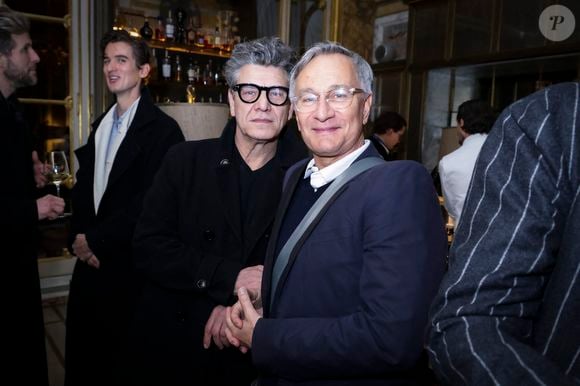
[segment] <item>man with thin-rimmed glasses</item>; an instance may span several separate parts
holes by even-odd
[[[243,288],[238,289],[239,302],[228,310],[228,338],[244,352],[251,350],[251,357],[261,373],[259,385],[425,385],[424,337],[428,308],[443,274],[446,249],[444,229],[436,196],[430,176],[423,166],[413,161],[384,162],[374,147],[363,136],[363,126],[368,119],[372,103],[372,71],[368,63],[357,54],[339,45],[327,42],[317,44],[307,51],[292,71],[290,82],[290,93],[300,133],[314,157],[297,164],[288,171],[285,186],[265,261],[261,292]],[[295,234],[302,226],[302,219],[311,217],[310,209],[319,205],[319,200],[361,162],[368,162],[370,158],[379,158],[378,164],[351,179],[332,197],[322,213],[304,233]],[[298,240],[292,248],[286,247],[292,240]]]

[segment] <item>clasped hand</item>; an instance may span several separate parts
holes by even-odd
[[[252,291],[248,290],[244,287],[240,287],[237,292],[238,298],[238,302],[226,309],[226,324],[227,322],[226,336],[231,345],[239,348],[242,353],[246,353],[251,348],[253,333],[257,322],[262,316],[261,300],[258,291]]]

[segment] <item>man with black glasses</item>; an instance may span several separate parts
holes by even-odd
[[[293,64],[293,51],[277,38],[264,38],[237,45],[225,68],[225,75],[230,89],[228,95],[232,118],[225,128],[221,138],[190,142],[174,147],[166,157],[151,189],[145,199],[144,211],[137,227],[134,243],[137,268],[143,273],[146,283],[138,309],[134,331],[135,363],[131,363],[133,378],[130,383],[141,385],[249,385],[256,375],[249,358],[230,348],[225,335],[225,308],[234,303],[234,292],[242,286],[258,290],[261,284],[262,266],[271,227],[282,190],[282,179],[287,168],[307,155],[305,147],[296,136],[284,128],[291,114],[288,96],[289,72]]]
[[[374,147],[363,136],[363,126],[368,119],[372,104],[372,71],[370,65],[359,55],[337,44],[327,42],[317,44],[307,51],[291,72],[290,91],[300,133],[314,157],[297,164],[289,170],[266,256],[261,296],[251,288],[238,289],[239,302],[228,310],[228,338],[243,351],[252,350],[251,357],[261,374],[259,386],[280,385],[357,385],[427,385],[422,373],[428,369],[421,361],[428,308],[443,275],[446,244],[440,211],[430,176],[422,165],[411,161],[385,162]],[[319,218],[311,213],[333,190]],[[348,180],[347,176],[357,169],[362,172]],[[375,165],[365,171],[360,165]],[[303,220],[315,218],[309,225]]]

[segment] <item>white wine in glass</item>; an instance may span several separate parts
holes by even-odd
[[[47,154],[46,165],[46,175],[50,184],[53,184],[56,188],[56,192],[58,197],[60,197],[60,187],[63,182],[67,180],[70,176],[70,172],[66,155],[64,151],[52,151]]]

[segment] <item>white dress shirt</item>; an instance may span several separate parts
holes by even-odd
[[[320,170],[314,163],[314,159],[310,160],[307,166],[304,176],[305,179],[310,177],[310,183],[315,191],[319,188],[331,182],[345,171],[346,171],[351,164],[366,150],[370,143],[370,140],[364,140],[364,145],[351,153],[328,166]]]
[[[487,137],[487,134],[472,134],[465,138],[462,146],[442,158],[439,163],[439,172],[445,207],[457,226],[459,222],[465,199],[471,179],[474,167],[480,151]]]

